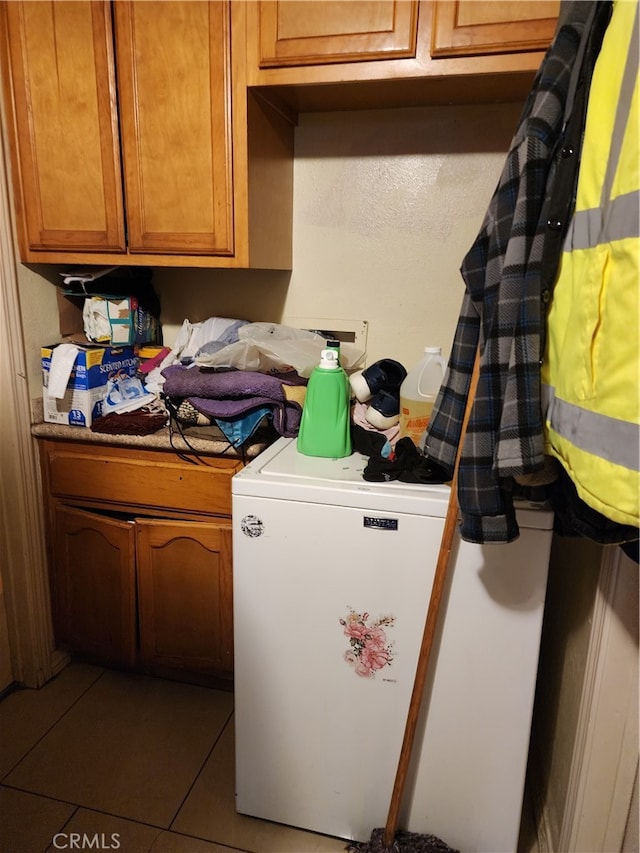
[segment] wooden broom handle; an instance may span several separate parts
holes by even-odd
[[[475,398],[479,372],[479,353],[477,349],[465,408],[461,433],[456,455],[448,505],[420,649],[398,765],[383,837],[383,846],[391,848],[398,826],[399,814],[404,792],[422,700],[441,603],[458,516],[457,485],[459,465],[463,443],[471,410]]]

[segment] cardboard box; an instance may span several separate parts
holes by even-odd
[[[61,290],[57,287],[57,301],[59,317],[59,327],[62,338],[69,340],[87,341],[83,325],[83,313],[84,297],[72,296],[67,296],[63,294]]]
[[[50,423],[88,427],[102,414],[102,405],[107,389],[108,380],[118,375],[135,376],[139,360],[136,356],[133,347],[118,347],[95,345],[78,345],[79,351],[72,369],[64,397],[59,399],[49,396],[48,389],[52,355],[57,344],[41,347],[41,360],[43,379],[43,399],[44,421]]]

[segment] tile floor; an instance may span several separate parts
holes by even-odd
[[[0,700],[0,853],[51,853],[63,849],[117,849],[122,853],[224,853],[336,853],[345,849],[345,841],[236,814],[234,806],[233,740],[233,698],[231,693],[73,663],[40,690],[16,690]],[[519,853],[533,853],[533,834],[530,828],[524,831]]]

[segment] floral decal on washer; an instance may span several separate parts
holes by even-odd
[[[353,667],[356,674],[361,677],[370,678],[375,677],[376,672],[391,664],[393,660],[392,644],[388,641],[386,629],[390,628],[395,623],[395,617],[386,615],[372,621],[368,612],[358,613],[349,607],[349,614],[339,620],[343,628],[344,635],[349,639],[349,647],[344,654],[345,661]]]

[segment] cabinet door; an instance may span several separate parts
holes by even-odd
[[[260,67],[274,67],[292,65],[315,65],[324,63],[412,57],[416,54],[418,0],[331,0],[311,3],[306,0],[264,0],[260,4]]]
[[[233,254],[233,223],[229,3],[179,0],[114,2],[116,32],[119,100],[127,214],[129,251],[150,253]]]
[[[552,41],[561,0],[489,0],[482,2],[475,0],[435,0],[432,42],[432,56],[476,55],[494,53],[503,53],[545,49]]]
[[[137,520],[136,524],[137,538],[138,591],[141,660],[148,665],[210,674],[231,675],[233,669],[232,568],[231,522],[217,523]]]
[[[15,181],[21,185],[18,218],[24,219],[21,240],[31,250],[40,251],[53,249],[124,252],[125,242],[110,3],[104,2],[37,1],[3,3],[4,31],[3,62],[9,122],[13,124],[12,157]]]
[[[53,509],[53,555],[54,618],[57,640],[72,650],[86,653],[105,663],[127,666],[134,666],[136,645],[135,638],[136,615],[135,598],[135,541],[133,524],[58,504]]]

